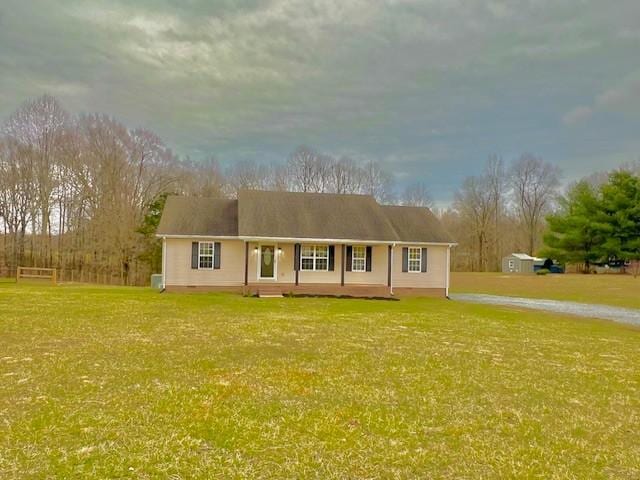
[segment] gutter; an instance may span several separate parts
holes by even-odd
[[[166,237],[162,237],[162,288],[160,293],[164,292],[166,288]]]
[[[248,236],[227,236],[205,235],[162,234],[156,234],[156,237],[166,239],[209,239],[232,240],[240,240],[254,242],[269,241],[278,242],[304,243],[306,242],[310,243],[315,242],[319,243],[350,244],[388,245],[393,242],[393,245],[437,246],[445,246],[450,247],[459,245],[457,243],[447,242],[432,242],[410,241],[384,240],[348,239],[316,238],[294,237],[270,237]]]

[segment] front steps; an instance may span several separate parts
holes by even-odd
[[[258,297],[263,298],[283,298],[281,287],[274,285],[261,285],[258,289]]]

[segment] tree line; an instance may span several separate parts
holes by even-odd
[[[241,160],[224,169],[214,157],[199,162],[177,156],[155,133],[143,128],[129,129],[116,119],[99,113],[70,115],[55,98],[47,95],[26,101],[0,126],[0,274],[12,274],[17,266],[55,267],[76,274],[77,279],[133,284],[146,284],[150,273],[159,271],[160,249],[154,235],[167,193],[232,198],[242,189],[369,194],[382,203],[432,207],[433,203],[425,183],[412,183],[399,191],[393,175],[375,161],[331,156],[302,145],[281,161],[269,165]],[[512,252],[549,255],[561,261],[582,263],[586,267],[605,258],[635,259],[638,245],[637,188],[639,165],[613,174],[598,173],[573,185],[562,195],[559,168],[534,155],[524,154],[508,163],[496,155],[489,157],[481,174],[466,177],[455,193],[451,207],[435,212],[458,244],[452,255],[453,269],[469,271],[498,271],[502,257]]]
[[[630,168],[613,172],[604,178],[600,176],[582,180],[572,185],[564,196],[560,197],[558,210],[547,217],[548,230],[544,238],[545,244],[544,254],[563,262],[580,265],[585,272],[589,272],[594,263],[619,264],[632,263],[634,276],[638,274],[640,255],[640,176]]]
[[[149,273],[157,271],[158,245],[152,234],[167,193],[215,197],[233,197],[242,188],[297,191],[371,194],[383,203],[430,206],[431,200],[424,184],[414,183],[397,195],[393,176],[376,161],[357,161],[346,156],[338,158],[301,146],[282,162],[267,165],[241,160],[225,170],[214,157],[198,162],[179,157],[155,133],[143,128],[130,129],[114,118],[99,113],[72,115],[52,96],[47,95],[26,101],[2,123],[0,133],[0,270],[9,275],[19,266],[54,267],[75,273],[79,279],[98,281],[108,278],[123,284],[147,283]]]
[[[441,213],[441,218],[446,227],[459,244],[453,255],[453,269],[465,271],[500,271],[502,257],[513,252],[523,252],[533,255],[541,247],[546,215],[553,210],[560,186],[560,171],[558,167],[531,154],[524,154],[511,162],[506,162],[496,155],[490,156],[481,174],[467,177],[455,194],[452,206]]]
[[[640,268],[640,162],[627,164],[609,172],[597,172],[569,185],[561,191],[561,170],[552,164],[530,154],[524,154],[509,163],[494,155],[489,158],[481,175],[467,177],[456,193],[452,206],[440,213],[442,221],[459,244],[453,254],[453,268],[462,271],[500,271],[502,257],[516,251],[549,258],[564,264],[571,264],[588,273],[594,263],[623,263],[632,261],[632,270]]]

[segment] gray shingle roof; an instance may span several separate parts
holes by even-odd
[[[275,192],[253,191],[247,190],[239,192],[239,230],[243,236],[295,238],[379,240],[393,240],[397,237],[388,219],[373,197],[364,195],[348,195],[309,193]]]
[[[421,207],[399,206],[383,205],[381,208],[389,219],[393,227],[397,234],[398,241],[415,242],[453,243],[453,241],[450,235],[444,228],[442,224],[428,208]]]
[[[351,195],[245,190],[238,193],[238,200],[172,196],[168,198],[157,233],[161,235],[186,235],[297,238],[347,240],[451,243],[451,238],[428,208],[380,205],[369,195]]]
[[[157,235],[187,235],[238,236],[238,204],[236,200],[213,198],[177,196],[168,196],[157,231]]]

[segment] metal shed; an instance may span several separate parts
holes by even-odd
[[[534,273],[534,262],[536,258],[524,253],[512,253],[512,254],[503,258],[502,263],[502,273]]]

